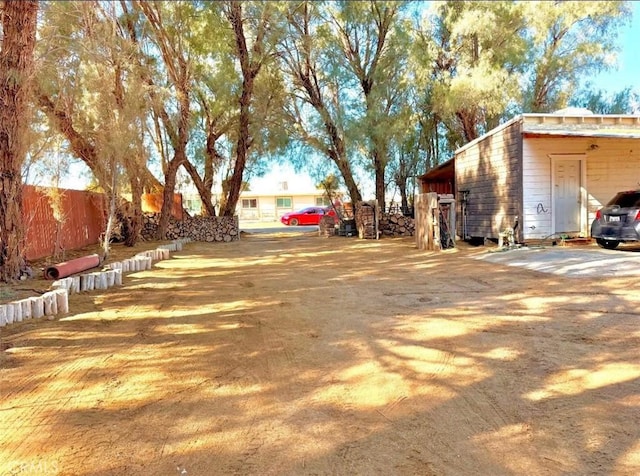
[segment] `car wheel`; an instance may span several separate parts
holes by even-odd
[[[289,224],[292,226],[297,226],[299,223],[298,219],[294,218],[290,220]]]
[[[610,249],[612,250],[618,247],[618,246],[620,242],[616,240],[598,239],[596,241],[598,245],[606,249]]]

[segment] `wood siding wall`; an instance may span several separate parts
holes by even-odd
[[[583,196],[587,198],[583,204],[583,214],[582,233],[587,236],[596,211],[604,205],[617,191],[640,188],[640,140],[633,139],[576,137],[556,138],[552,137],[524,138],[523,149],[523,184],[524,188],[522,228],[525,234],[523,240],[543,239],[553,234],[552,156],[567,154],[583,159]]]
[[[466,237],[481,237],[497,239],[499,233],[514,226],[522,210],[522,147],[521,122],[514,122],[457,153],[455,158],[456,194],[459,204],[462,197],[461,191],[468,190],[466,229]],[[458,234],[463,235],[463,221],[461,214],[458,223]],[[521,240],[522,227],[518,226],[517,237]],[[458,205],[458,213],[461,213],[461,205]]]
[[[444,179],[440,180],[426,180],[421,183],[420,189],[421,193],[427,193],[434,192],[438,194],[454,194],[453,178],[449,180]]]

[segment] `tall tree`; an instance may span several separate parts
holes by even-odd
[[[210,106],[208,98],[201,90],[196,95],[200,110],[200,118],[204,139],[204,146],[202,150],[202,176],[194,160],[185,162],[184,166],[191,178],[201,198],[205,216],[215,216],[216,212],[213,197],[214,178],[222,166],[226,162],[226,158],[219,149],[218,143],[225,135],[231,127],[230,118],[226,117],[226,112],[215,113]]]
[[[144,98],[140,95],[141,85],[132,67],[136,64],[130,60],[135,51],[118,21],[119,11],[115,9],[116,3],[90,2],[58,2],[45,5],[43,24],[40,30],[41,46],[36,99],[41,109],[48,116],[50,124],[66,139],[69,151],[88,165],[101,188],[109,197],[111,222],[115,216],[115,207],[123,203],[118,196],[125,191],[127,180],[133,199],[133,207],[125,207],[118,213],[128,225],[124,243],[131,246],[137,241],[141,227],[141,195],[144,188],[157,187],[158,181],[149,171],[146,165],[146,153],[142,144],[142,125],[146,116]],[[105,239],[105,253],[108,253],[108,235]]]
[[[434,42],[426,47],[432,51],[434,80],[431,100],[434,110],[450,130],[453,149],[475,139],[493,125],[497,125],[497,120],[510,102],[519,98],[519,83],[525,57],[525,43],[522,36],[525,27],[521,3],[508,1],[484,2],[464,2],[448,1],[436,4],[436,14],[426,26],[432,33],[423,36],[433,36]]]
[[[161,2],[135,1],[134,5],[142,11],[147,21],[149,36],[146,38],[156,46],[163,64],[170,87],[174,92],[171,101],[173,108],[177,111],[173,120],[164,106],[156,105],[156,109],[166,133],[173,151],[172,156],[163,164],[164,178],[163,201],[157,234],[158,239],[165,238],[172,209],[178,169],[187,161],[187,144],[190,136],[192,113],[191,109],[192,75],[192,58],[188,40],[195,16],[191,2]]]
[[[291,134],[299,140],[309,145],[333,162],[340,173],[352,202],[357,203],[363,199],[354,174],[354,166],[349,154],[344,121],[349,109],[344,97],[346,89],[337,74],[335,65],[327,56],[327,32],[320,14],[323,6],[321,2],[304,1],[290,4],[288,10],[288,26],[287,35],[283,38],[279,53],[283,68],[290,79],[291,99],[289,104],[292,126]]]
[[[224,13],[231,27],[234,49],[242,80],[238,102],[238,117],[235,135],[233,172],[228,182],[228,192],[221,212],[222,216],[233,216],[242,188],[244,172],[252,149],[255,145],[256,135],[255,124],[258,119],[255,114],[256,98],[256,87],[260,74],[273,63],[275,50],[274,35],[274,26],[278,25],[279,4],[275,2],[245,2],[231,0],[224,3]]]
[[[244,182],[251,174],[256,172],[264,158],[284,147],[288,139],[283,130],[282,110],[285,95],[281,76],[273,59],[274,38],[280,34],[281,16],[277,2],[241,2],[233,8],[240,7],[242,18],[242,33],[245,37],[247,50],[243,49],[238,41],[239,30],[230,21],[231,7],[229,3],[213,2],[199,11],[204,31],[216,32],[203,37],[193,37],[192,49],[197,52],[194,63],[194,139],[189,162],[185,166],[202,199],[207,214],[213,214],[212,189],[214,177],[223,185],[219,203],[220,213],[234,213],[238,198],[232,186],[237,181]],[[246,149],[239,147],[240,143],[249,145]],[[240,58],[245,55],[250,66]],[[257,72],[252,80],[252,66]],[[238,141],[244,134],[248,139]],[[257,47],[256,40],[265,46]]]
[[[19,277],[24,248],[24,229],[22,217],[22,186],[21,169],[26,153],[25,139],[29,116],[30,85],[33,66],[33,56],[36,40],[36,20],[38,9],[38,1],[4,1],[0,12],[2,23],[2,40],[0,48],[0,119],[0,281],[7,282]]]
[[[338,46],[344,56],[344,67],[355,79],[361,92],[363,115],[362,120],[357,120],[364,126],[356,128],[360,133],[374,174],[375,188],[375,197],[382,206],[385,202],[385,172],[389,157],[389,144],[395,131],[395,126],[402,116],[402,105],[405,101],[407,55],[409,43],[401,17],[401,12],[408,2],[371,0],[367,2],[341,2],[330,5],[330,17],[337,33]]]
[[[549,112],[566,106],[569,99],[573,94],[579,78],[611,67],[609,61],[612,52],[616,52],[617,27],[630,19],[631,7],[630,2],[612,1],[595,1],[591,2],[571,1],[561,2],[521,2],[527,26],[528,62],[527,86],[523,109],[528,112]]]

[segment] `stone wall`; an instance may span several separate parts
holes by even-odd
[[[182,220],[170,219],[166,238],[172,240],[180,238],[189,238],[193,241],[208,242],[228,242],[238,240],[240,236],[239,231],[239,221],[237,216],[232,217],[186,217]],[[158,226],[160,215],[152,213],[145,213],[143,216],[143,225],[142,236],[146,239],[154,239],[156,231]]]

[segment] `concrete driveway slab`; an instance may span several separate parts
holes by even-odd
[[[559,275],[581,277],[614,276],[640,276],[640,248],[629,249],[607,250],[592,246],[582,248],[568,247],[525,247],[503,251],[493,250],[480,254],[476,258],[485,261],[520,267],[541,272]]]

